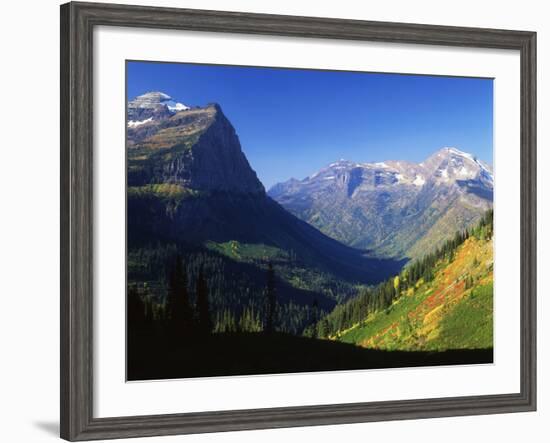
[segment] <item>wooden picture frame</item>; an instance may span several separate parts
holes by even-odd
[[[88,3],[69,3],[61,6],[61,331],[61,437],[70,441],[274,428],[467,415],[533,411],[536,407],[536,34],[531,32],[318,18]],[[103,418],[93,417],[93,273],[93,133],[92,69],[93,63],[93,28],[100,25],[112,26],[275,35],[306,38],[341,39],[483,48],[513,49],[520,52],[521,62],[521,271],[521,393],[492,395],[259,409]]]

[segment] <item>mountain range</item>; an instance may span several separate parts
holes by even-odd
[[[335,162],[302,180],[293,179],[274,185],[267,193],[290,212],[331,237],[353,247],[367,250],[373,255],[382,256],[418,258],[432,250],[453,234],[477,222],[488,208],[492,208],[493,190],[493,177],[492,168],[472,155],[454,148],[444,147],[419,164],[402,161],[387,161],[375,163],[359,163],[343,160]]]
[[[419,164],[406,162],[360,163],[340,160],[303,180],[291,180],[276,185],[267,192],[243,152],[235,129],[218,104],[195,107],[186,105],[161,92],[149,92],[127,102],[127,214],[128,282],[139,286],[138,290],[157,298],[161,306],[166,297],[167,279],[176,256],[183,257],[190,280],[202,269],[207,275],[213,314],[219,330],[230,330],[240,317],[255,318],[264,308],[265,273],[268,265],[274,267],[281,306],[278,321],[281,330],[298,334],[315,316],[315,305],[324,313],[357,294],[358,285],[374,285],[398,273],[410,257],[423,255],[456,231],[473,224],[492,203],[492,173],[490,167],[472,156],[453,148],[445,148]]]
[[[492,344],[493,222],[492,209],[493,181],[492,168],[472,155],[454,148],[443,148],[419,164],[397,160],[364,164],[340,159],[303,180],[291,179],[266,191],[242,149],[237,132],[219,104],[188,106],[161,92],[153,90],[127,102],[126,146],[127,150],[127,357],[128,379],[133,380],[392,367],[444,364],[485,363],[493,361]]]
[[[151,92],[136,98],[128,103],[127,145],[128,151],[128,243],[131,248],[142,247],[158,242],[175,243],[188,249],[204,247],[232,258],[250,262],[255,257],[291,257],[295,264],[353,282],[376,283],[400,269],[402,261],[369,257],[361,250],[347,246],[331,238],[286,210],[269,196],[242,151],[238,135],[218,104],[211,104],[201,107],[175,106],[171,97],[161,92]],[[230,243],[241,246],[239,254],[233,252],[235,248],[225,247]]]

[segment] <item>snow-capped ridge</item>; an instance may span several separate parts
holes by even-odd
[[[348,166],[354,163],[344,159],[340,159],[330,164],[329,163],[328,168],[331,168],[343,166]]]
[[[174,102],[174,104],[167,104],[167,106],[170,111],[177,112],[184,110],[190,109],[189,107],[183,104],[178,102]]]
[[[419,163],[392,160],[372,162],[355,162],[350,160],[340,159],[331,163],[298,182],[313,184],[317,182],[321,183],[338,178],[341,183],[348,183],[350,179],[354,183],[361,182],[360,189],[367,189],[373,182],[375,187],[389,187],[395,185],[412,187],[419,190],[429,183],[437,185],[453,185],[464,186],[464,182],[479,181],[492,188],[493,184],[493,176],[491,168],[474,155],[454,147],[443,147],[437,151],[425,160]]]
[[[472,154],[462,151],[455,147],[443,147],[442,150],[445,150],[453,154],[464,157],[474,160],[475,158]]]
[[[328,235],[353,247],[373,251],[381,256],[402,257],[423,256],[428,249],[475,222],[493,203],[493,182],[490,167],[485,165],[473,155],[455,148],[446,147],[437,151],[421,162],[391,160],[357,163],[352,161],[331,163],[303,180],[278,183],[267,192],[269,196],[300,218]]]
[[[134,121],[132,120],[128,121],[128,127],[130,128],[134,128],[142,125],[152,121],[154,119],[151,117],[148,118],[140,121]]]
[[[444,147],[439,152],[443,151],[447,151],[449,153],[460,157],[465,158],[471,161],[477,165],[481,168],[487,171],[491,174],[492,174],[487,164],[480,160],[475,156],[469,153],[462,151],[457,148],[453,147]]]
[[[132,100],[128,102],[129,109],[156,109],[163,106],[167,108],[170,112],[174,113],[189,109],[190,108],[186,105],[173,99],[170,95],[160,91],[151,91],[136,97]]]
[[[478,180],[483,182],[492,187],[493,179],[493,175],[492,168],[487,164],[479,159],[474,155],[463,151],[455,147],[443,147],[425,160],[419,165],[425,170],[427,174],[435,179],[436,183],[449,183],[457,181],[465,181]]]

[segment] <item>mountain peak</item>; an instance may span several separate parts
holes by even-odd
[[[181,111],[191,109],[183,103],[178,102],[166,93],[159,91],[150,91],[136,97],[128,102],[128,127],[136,127],[156,119],[167,117]]]
[[[359,165],[356,163],[348,160],[342,159],[340,159],[330,164],[329,163],[328,168],[352,167]]]
[[[171,99],[172,98],[168,95],[159,91],[152,91],[140,95],[129,101],[128,106],[131,108],[151,108],[155,107],[159,105],[163,102]]]
[[[137,99],[141,99],[162,100],[167,100],[172,98],[167,94],[160,91],[149,91],[137,97]]]
[[[375,250],[381,254],[397,255],[404,254],[422,254],[430,241],[424,242],[423,237],[438,240],[474,221],[492,204],[493,176],[490,167],[471,154],[454,147],[444,147],[419,164],[413,162],[389,160],[370,163],[358,163],[347,161],[337,161],[300,181],[292,180],[274,185],[267,193],[292,213],[346,244],[363,249]]]
[[[493,176],[491,167],[485,163],[479,160],[476,156],[453,147],[443,147],[420,164],[439,181],[447,182],[454,179],[461,180],[466,180],[479,179],[491,184],[492,187]]]
[[[130,157],[134,168],[127,181],[134,186],[142,186],[153,183],[176,184],[185,188],[200,192],[232,192],[242,194],[264,194],[265,191],[242,151],[238,135],[218,104],[211,104],[173,113],[163,104],[172,99],[161,93],[148,93],[134,100],[134,109],[142,112],[137,123],[129,119],[128,123],[127,142],[129,147],[139,146],[140,150],[135,156],[133,151]],[[147,166],[153,158],[155,162],[155,169]],[[166,155],[157,155],[160,149]]]
[[[154,108],[158,106],[163,105],[174,108],[189,109],[186,105],[176,102],[172,97],[165,93],[158,91],[151,91],[144,94],[140,95],[136,97],[128,103],[129,107],[136,108]]]
[[[453,156],[465,158],[469,159],[473,161],[476,161],[476,157],[469,153],[462,151],[459,149],[455,147],[444,147],[434,153],[431,157],[437,156],[442,157],[446,157]]]

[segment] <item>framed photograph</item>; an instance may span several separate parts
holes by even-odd
[[[61,7],[61,437],[70,441],[528,411],[536,409],[536,34],[532,32],[69,2]]]

